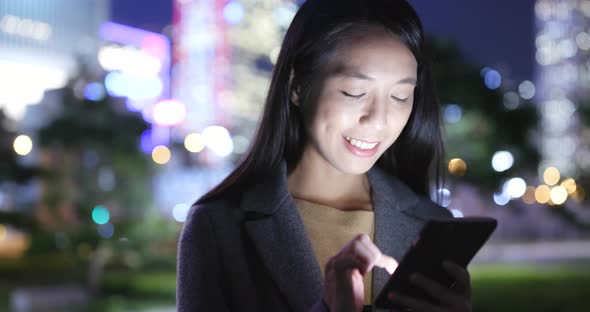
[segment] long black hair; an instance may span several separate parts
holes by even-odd
[[[431,180],[438,186],[441,182],[443,146],[439,106],[436,98],[428,56],[425,50],[425,41],[423,27],[414,9],[404,0],[307,0],[299,9],[287,31],[274,69],[261,120],[256,134],[249,149],[233,172],[218,185],[199,199],[198,204],[220,197],[233,195],[242,188],[278,171],[281,161],[285,160],[289,171],[295,168],[303,152],[307,139],[300,109],[290,101],[292,92],[297,92],[300,103],[307,103],[313,100],[324,75],[326,65],[341,43],[363,31],[378,27],[399,38],[413,54],[418,64],[417,83],[414,93],[414,104],[409,120],[395,143],[380,157],[376,164],[390,174],[396,176],[417,193],[428,196]]]

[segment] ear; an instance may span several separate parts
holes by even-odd
[[[300,102],[299,91],[300,93],[299,87],[295,87],[293,84],[294,76],[294,71],[292,68],[290,72],[289,83],[289,87],[290,95],[289,95],[291,103],[296,106],[300,106]]]

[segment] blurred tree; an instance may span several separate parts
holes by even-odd
[[[60,227],[66,227],[80,223],[92,223],[91,210],[99,205],[106,207],[111,217],[118,218],[133,218],[141,216],[151,204],[151,163],[147,155],[140,151],[139,142],[142,132],[148,128],[148,124],[143,120],[140,114],[127,111],[123,101],[109,96],[100,83],[93,83],[94,94],[91,100],[83,96],[87,88],[86,77],[77,77],[65,88],[59,91],[62,95],[62,114],[39,131],[39,143],[42,148],[40,164],[48,173],[43,178],[42,208],[39,217],[45,223]]]
[[[434,54],[433,71],[439,98],[442,104],[443,120],[445,121],[447,158],[462,158],[468,166],[463,178],[480,186],[494,189],[498,187],[500,180],[514,173],[531,172],[536,175],[539,155],[531,139],[538,122],[537,110],[531,102],[519,98],[513,99],[520,102],[509,108],[504,103],[504,92],[512,91],[502,85],[496,89],[489,89],[484,82],[483,70],[466,60],[453,42],[439,40],[429,40]],[[499,150],[505,150],[514,154],[514,164],[510,169],[503,172],[495,172],[491,165],[492,156]]]

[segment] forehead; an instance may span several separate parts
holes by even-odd
[[[400,78],[412,77],[416,79],[417,65],[416,60],[412,53],[402,41],[397,36],[381,31],[373,31],[352,37],[342,43],[337,47],[335,52],[328,65],[328,72],[329,76],[358,76],[358,74],[364,75],[370,77],[390,77],[394,76]]]

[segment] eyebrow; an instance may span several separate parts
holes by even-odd
[[[357,70],[340,65],[332,72],[331,76],[341,76],[366,80],[372,81],[376,79]],[[410,84],[415,86],[417,81],[415,77],[406,77],[396,82],[396,84]]]

